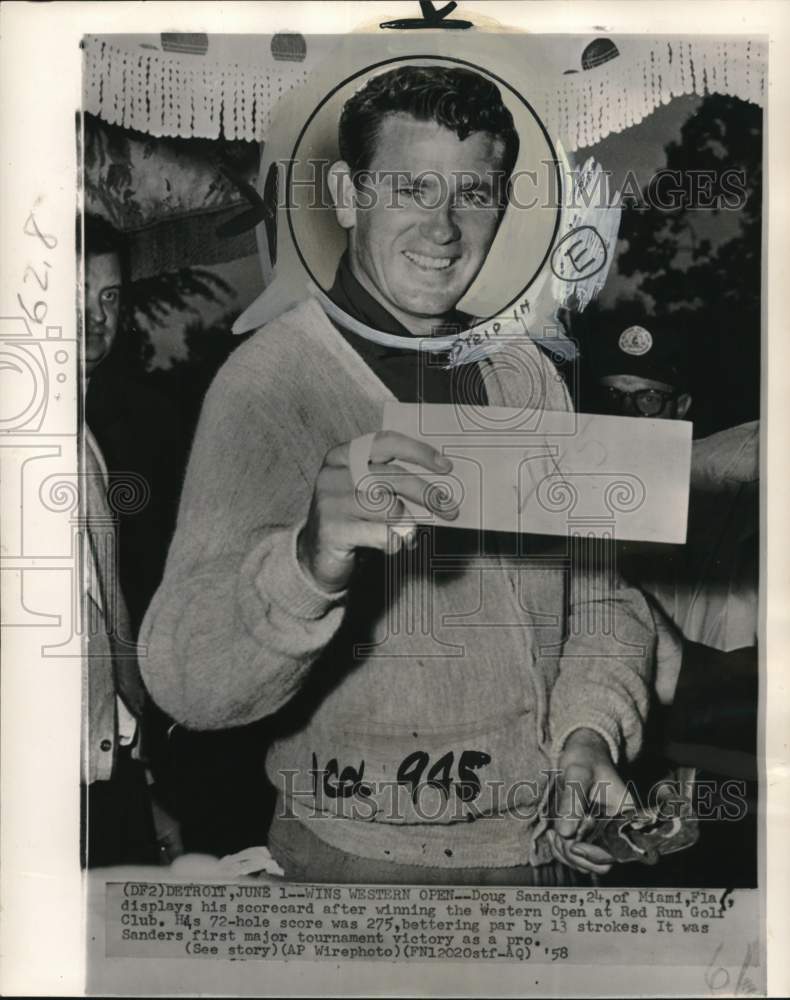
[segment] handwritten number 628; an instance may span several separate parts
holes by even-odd
[[[48,250],[53,250],[57,245],[58,241],[54,235],[43,233],[40,228],[31,210],[26,220],[23,229],[24,234],[40,240]],[[20,306],[30,321],[36,324],[42,324],[47,316],[48,308],[47,303],[43,300],[37,300],[32,306],[32,311],[26,304],[19,293],[17,299]],[[22,281],[27,281],[28,274],[31,274],[42,290],[47,292],[48,286],[48,274],[44,271],[42,279],[33,267],[28,265],[25,270]],[[44,267],[50,267],[48,263],[44,261]]]

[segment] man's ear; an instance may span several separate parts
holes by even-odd
[[[678,398],[676,402],[675,411],[676,419],[683,419],[690,408],[692,403],[692,396],[687,393],[682,393]]]
[[[351,175],[351,171],[347,163],[341,160],[336,162],[330,167],[327,177],[329,190],[335,210],[338,223],[343,229],[352,229],[356,223],[356,195]]]

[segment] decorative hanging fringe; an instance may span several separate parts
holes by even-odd
[[[288,90],[303,83],[318,60],[310,53],[312,39],[308,39],[306,60],[298,63],[269,55],[249,62],[212,61],[201,55],[154,50],[98,36],[85,36],[84,109],[109,123],[159,136],[220,138],[262,141],[267,137],[274,107]],[[765,93],[766,47],[763,42],[737,38],[701,37],[646,39],[641,36],[616,36],[618,55],[590,68],[568,73],[559,67],[556,76],[530,88],[531,101],[551,135],[560,136],[568,151],[593,145],[609,134],[630,127],[676,96],[721,93],[762,105]],[[538,36],[525,36],[525,46],[539,44]]]
[[[660,106],[679,96],[690,95],[705,96],[716,92],[763,106],[765,93],[766,47],[763,42],[736,38],[682,37],[645,40],[631,36],[625,45],[618,40],[619,55],[597,66],[561,77],[556,86],[545,93],[540,112],[551,134],[560,136],[570,151],[592,146],[611,133],[617,133],[640,122]]]
[[[94,35],[84,39],[84,109],[109,123],[144,132],[157,137],[219,138],[261,141],[268,134],[272,113],[279,99],[289,90],[305,81],[309,68],[305,63],[261,59],[257,66],[228,62],[209,62],[202,56],[130,47]]]

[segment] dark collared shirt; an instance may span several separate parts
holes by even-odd
[[[477,405],[487,405],[488,399],[480,369],[476,362],[447,369],[447,352],[434,353],[382,346],[336,324],[340,333],[400,402],[451,403]],[[338,306],[355,319],[377,330],[404,337],[414,336],[369,293],[354,276],[346,253],[342,257],[329,296]],[[437,335],[445,335],[452,330],[462,331],[472,325],[472,317],[454,310],[437,329]]]

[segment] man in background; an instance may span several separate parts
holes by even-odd
[[[679,861],[704,884],[716,884],[725,865],[730,884],[756,885],[755,819],[758,668],[757,659],[759,498],[759,425],[756,421],[720,431],[692,442],[687,542],[682,547],[619,543],[618,569],[649,596],[658,634],[656,694],[664,709],[654,714],[655,728],[648,738],[648,751],[670,765],[696,768],[698,785],[711,780],[714,804],[724,781],[737,780],[747,812],[739,823],[704,824],[699,846]],[[693,414],[685,335],[673,326],[671,314],[651,317],[637,303],[621,303],[608,310],[594,305],[575,326],[580,334],[585,369],[584,406],[595,412],[646,419],[684,419]],[[670,881],[678,874],[677,864],[664,865]]]
[[[84,612],[88,642],[83,681],[83,779],[85,830],[83,857],[89,867],[128,863],[156,863],[159,857],[145,767],[140,758],[140,724],[146,705],[146,693],[139,670],[133,631],[118,576],[116,518],[108,499],[109,477],[104,457],[89,424],[84,427],[85,494],[84,499],[85,531],[83,545]],[[119,234],[104,220],[88,215],[84,227],[85,307],[84,365],[87,383],[111,352],[119,331],[124,280],[124,247]]]
[[[159,584],[173,531],[188,438],[184,408],[151,382],[141,362],[145,341],[133,324],[137,291],[132,284],[130,241],[99,216],[86,216],[86,249],[96,248],[86,261],[92,295],[103,287],[105,276],[118,285],[105,287],[105,302],[91,303],[86,320],[86,363],[89,374],[85,398],[85,420],[106,468],[109,487],[122,495],[131,477],[145,490],[141,502],[113,512],[117,577],[129,623],[128,634],[136,641],[144,612]],[[245,728],[217,733],[191,733],[162,713],[149,697],[138,723],[141,733],[134,752],[145,758],[161,860],[165,863],[184,851],[225,855],[260,839],[271,807],[269,799],[251,799],[245,791],[261,779],[262,765],[249,750],[260,745],[260,735]],[[94,259],[108,274],[93,277]]]
[[[645,546],[623,546],[626,560],[640,562],[631,569],[665,614],[689,640],[726,652],[756,645],[757,622],[757,552],[759,452],[759,425],[755,420],[693,441],[692,450],[688,532],[685,547],[668,550]],[[693,416],[685,334],[674,329],[670,314],[657,320],[634,303],[609,309],[591,308],[585,318],[582,347],[586,372],[582,408],[615,416],[682,420]]]

